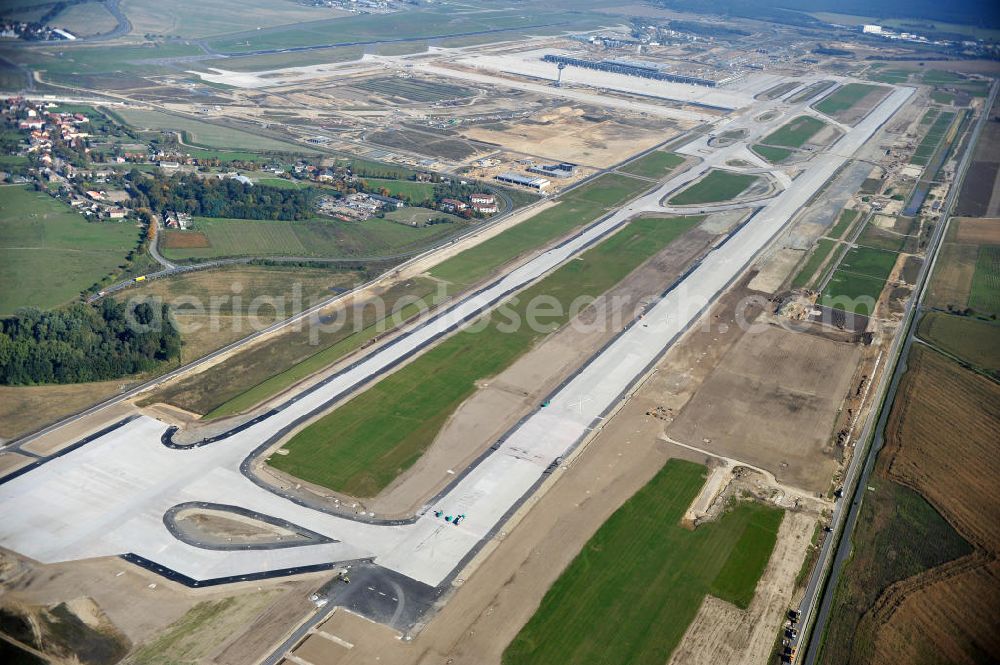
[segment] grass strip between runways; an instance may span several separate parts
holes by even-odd
[[[460,286],[470,286],[491,273],[498,267],[524,253],[543,246],[549,242],[599,218],[610,209],[633,198],[652,185],[647,181],[615,173],[607,173],[560,197],[557,205],[541,212],[521,223],[441,263],[429,272],[432,276]]]
[[[632,271],[702,220],[702,216],[665,219],[638,219],[506,303],[505,312],[476,331],[463,331],[455,334],[334,411],[300,431],[287,444],[288,455],[271,457],[271,465],[296,477],[353,496],[372,497],[418,460],[456,408],[475,391],[476,382],[501,372],[541,340],[569,320],[569,305],[578,296],[600,296]],[[544,319],[545,327],[524,324],[529,303],[540,295],[560,302],[562,313]],[[516,319],[521,325],[509,325]]]
[[[690,530],[680,525],[680,518],[702,488],[706,477],[705,466],[673,458],[642,488],[603,524],[545,595],[537,611],[504,652],[503,665],[547,665],[551,663],[645,665],[667,663],[708,593],[746,609],[771,555],[783,514],[780,509],[755,503],[737,503],[717,520]]]

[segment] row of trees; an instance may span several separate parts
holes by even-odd
[[[179,333],[170,321],[168,305],[145,302],[126,304],[107,299],[97,306],[77,304],[62,310],[44,312],[36,309],[25,309],[0,324],[0,385],[26,385],[48,383],[74,383],[112,379],[150,370],[161,362],[179,358],[181,341]]]
[[[235,179],[204,178],[194,174],[183,174],[167,177],[157,175],[150,177],[134,169],[127,177],[136,192],[135,208],[149,208],[155,212],[176,211],[196,216],[267,220],[301,220],[313,217],[313,204],[316,193],[312,188],[290,189],[243,183]]]

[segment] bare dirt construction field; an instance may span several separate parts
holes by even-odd
[[[672,122],[637,114],[614,113],[581,106],[561,106],[553,109],[547,109],[527,119],[465,128],[461,131],[467,138],[499,144],[513,151],[600,168],[606,168],[642,151],[668,140],[683,128]]]
[[[859,346],[813,335],[791,332],[769,325],[758,333],[748,333],[737,343],[668,428],[667,433],[674,440],[755,465],[773,473],[780,481],[819,492],[826,490],[837,465],[831,435],[840,407],[849,390],[861,356]]]
[[[123,662],[147,665],[214,661],[226,665],[249,663],[268,646],[278,641],[289,627],[304,618],[312,606],[307,595],[330,576],[309,575],[292,580],[275,580],[209,589],[191,590],[116,558],[95,559],[67,564],[40,565],[3,552],[0,556],[0,581],[5,591],[2,605],[32,612],[66,603],[85,623],[89,620],[108,634],[118,635],[132,650]],[[252,658],[243,647],[247,644],[255,646]],[[234,652],[237,658],[226,659],[220,656]]]
[[[290,625],[304,617],[311,606],[307,595],[321,584],[322,576],[310,575],[293,580],[275,580],[209,589],[191,590],[116,558],[93,559],[64,564],[40,565],[3,551],[0,555],[0,583],[4,587],[3,607],[48,608],[80,598],[94,605],[93,614],[99,614],[136,649],[145,651],[147,657],[133,659],[144,664],[183,662],[185,656],[206,656],[243,635],[255,617],[263,617],[290,602],[295,612],[284,611],[276,625],[256,626],[256,630],[271,644],[276,641]],[[167,659],[164,652],[175,649]],[[228,665],[249,660],[229,661]]]
[[[972,547],[972,552],[893,583],[880,594],[862,619],[869,628],[853,654],[866,653],[868,662],[918,662],[927,654],[934,654],[938,662],[985,662],[994,660],[1000,651],[1000,637],[993,622],[1000,609],[1000,568],[996,562],[1000,546],[1000,492],[995,481],[1000,469],[1000,455],[995,442],[1000,439],[1000,418],[995,407],[1000,401],[1000,386],[923,347],[914,347],[886,431],[886,447],[880,455],[888,458],[887,477],[918,492]]]

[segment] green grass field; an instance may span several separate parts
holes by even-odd
[[[802,115],[792,120],[764,138],[761,143],[772,146],[779,146],[793,148],[797,148],[802,146],[828,124],[811,116]]]
[[[127,124],[139,129],[164,130],[173,130],[183,132],[188,143],[209,148],[229,148],[252,151],[254,150],[301,154],[313,152],[306,148],[249,132],[177,116],[157,111],[132,109],[115,109],[115,114],[123,119]],[[261,159],[258,154],[255,159]]]
[[[980,246],[976,264],[969,301],[969,306],[978,312],[1000,314],[1000,246],[990,245]]]
[[[255,29],[262,25],[267,27],[328,19],[337,15],[333,10],[292,2],[275,2],[271,0],[213,0],[210,4],[197,0],[172,0],[167,4],[153,0],[129,0],[125,8],[127,16],[134,26],[132,31],[137,34],[149,33],[190,38],[196,38]]]
[[[774,548],[783,513],[778,509],[754,503],[739,503],[718,520],[690,530],[680,526],[679,520],[706,480],[705,466],[673,458],[640,490],[604,523],[546,594],[536,612],[504,652],[503,665],[545,665],[568,662],[577,665],[661,665],[667,662],[708,594],[742,607],[747,607]]]
[[[654,151],[620,168],[619,171],[642,177],[663,179],[684,162],[684,157],[673,153],[662,151]]]
[[[826,238],[820,238],[814,247],[808,259],[792,280],[791,285],[794,288],[802,288],[807,286],[813,282],[813,278],[819,268],[827,259],[836,244],[834,241]]]
[[[406,197],[416,202],[420,202],[433,197],[434,187],[432,183],[403,180],[390,180],[374,178],[362,178],[370,187],[377,188],[384,188],[389,191],[389,196],[396,197]]]
[[[443,262],[429,272],[433,276],[460,286],[468,286],[489,275],[498,267],[524,253],[538,248],[599,218],[611,207],[626,202],[651,186],[649,182],[616,174],[606,174],[558,198],[560,204],[548,209],[490,239]]]
[[[829,116],[835,116],[852,108],[870,94],[873,94],[880,90],[885,90],[881,86],[856,83],[847,83],[814,105],[815,109]]]
[[[865,315],[871,315],[873,303],[878,297],[895,263],[897,255],[895,252],[859,246],[849,250],[826,287],[821,297],[821,305]]]
[[[300,189],[308,187],[309,185],[299,181],[276,177],[265,177],[254,180],[256,184],[283,189]]]
[[[995,375],[1000,375],[1000,326],[995,321],[989,322],[963,316],[957,316],[940,312],[931,312],[922,319],[918,330],[919,336],[946,352],[958,357],[971,364]]]
[[[0,314],[9,314],[20,307],[30,306],[51,308],[68,302],[124,264],[126,255],[140,243],[140,230],[131,222],[91,222],[65,204],[45,194],[20,186],[1,186],[0,191],[0,285]]]
[[[954,100],[956,96],[952,93],[936,90],[931,92],[931,99],[936,103],[947,105],[950,105]]]
[[[906,236],[902,234],[894,228],[882,228],[873,223],[869,223],[857,238],[857,243],[864,246],[896,252],[901,250],[906,241]],[[900,218],[904,221],[895,223],[897,224],[905,223],[905,218]]]
[[[286,446],[290,454],[272,457],[270,464],[298,478],[353,496],[372,497],[418,460],[456,408],[476,390],[476,382],[499,373],[569,319],[569,304],[579,296],[598,296],[611,288],[638,266],[703,219],[699,217],[667,219],[639,219],[509,301],[498,321],[490,321],[480,330],[464,331],[453,335],[353,399],[296,434]],[[540,296],[555,298],[562,306],[563,312],[527,325],[529,303]],[[510,327],[508,320],[520,321],[520,325]]]
[[[360,222],[346,222],[330,219],[306,221],[252,220],[217,218],[195,218],[193,228],[207,237],[212,246],[199,248],[170,248],[169,242],[160,245],[162,253],[170,259],[191,260],[235,256],[296,256],[345,258],[386,256],[413,250],[433,243],[461,230],[462,224],[443,224],[425,227],[410,227],[385,219],[374,218]],[[178,232],[173,233],[184,234],[191,231]]]
[[[909,163],[926,166],[946,134],[954,119],[956,113],[950,112],[935,113],[934,117],[930,115],[929,110],[925,117],[932,117],[934,121],[915,151]]]
[[[757,154],[773,164],[779,164],[795,154],[794,150],[787,148],[768,146],[756,144],[750,149]]]
[[[909,71],[901,69],[888,69],[868,72],[865,76],[869,79],[878,82],[892,84],[902,84],[908,82],[910,73]]]
[[[830,230],[827,235],[832,238],[842,239],[847,232],[859,215],[859,211],[846,209],[840,213],[837,221]]]
[[[668,202],[672,205],[688,205],[728,201],[734,199],[760,179],[756,175],[743,174],[713,169],[705,176],[692,185],[672,197]]]

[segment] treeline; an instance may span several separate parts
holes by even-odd
[[[169,319],[167,305],[140,303],[130,306],[109,299],[96,306],[77,304],[62,310],[44,312],[36,309],[20,310],[15,317],[2,321],[0,328],[0,385],[25,385],[49,383],[75,383],[113,379],[153,369],[161,362],[178,358],[181,344],[180,335]]]
[[[302,220],[314,217],[313,204],[316,193],[312,188],[288,189],[256,184],[247,184],[235,179],[204,178],[193,174],[181,174],[170,177],[155,175],[151,177],[133,169],[128,177],[137,195],[134,204],[135,208],[148,208],[156,212],[176,211],[194,216],[265,220]]]

